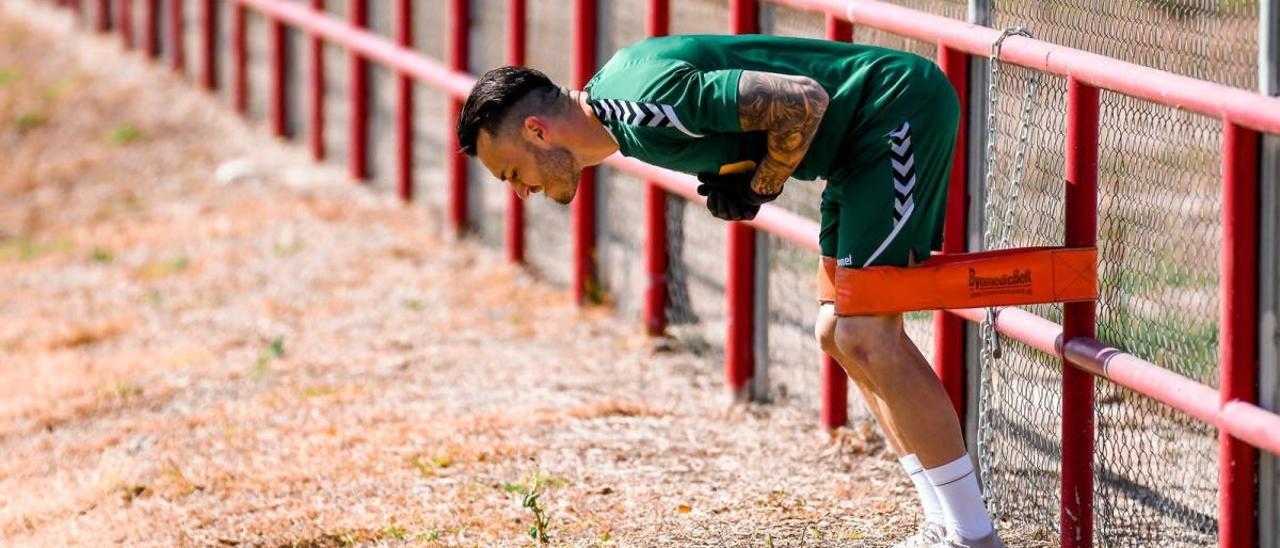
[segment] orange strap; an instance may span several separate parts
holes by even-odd
[[[817,279],[818,298],[819,302],[827,302],[834,303],[836,299],[836,258],[821,256],[820,260]]]
[[[1015,249],[963,254],[936,255],[914,267],[898,267],[838,268],[836,274],[836,309],[838,316],[879,315],[911,311],[1021,305],[1026,304],[1093,300],[1097,298],[1097,248],[1044,247]]]

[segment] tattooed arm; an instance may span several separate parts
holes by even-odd
[[[751,181],[751,188],[761,195],[773,195],[779,193],[808,150],[828,105],[829,95],[817,82],[807,77],[752,71],[743,71],[738,88],[739,119],[742,131],[767,131],[767,153],[761,160]]]

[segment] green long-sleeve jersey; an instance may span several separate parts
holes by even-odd
[[[949,84],[932,61],[913,54],[884,48],[823,40],[759,35],[682,35],[642,40],[617,52],[585,86],[594,110],[618,143],[621,153],[655,165],[688,173],[717,172],[720,167],[743,160],[758,161],[765,152],[764,132],[743,132],[739,124],[738,83],[743,70],[806,76],[821,84],[830,96],[829,105],[808,153],[792,175],[804,181],[826,176],[843,166],[858,162],[863,138],[878,145],[881,136],[864,136],[865,130],[886,117],[919,111],[916,99],[933,98],[936,86]]]

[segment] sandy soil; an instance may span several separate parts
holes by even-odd
[[[528,545],[535,514],[520,494],[536,482],[553,546],[883,546],[912,529],[918,511],[908,483],[868,424],[826,435],[813,417],[784,406],[724,407],[717,364],[671,340],[650,340],[603,309],[577,310],[565,294],[504,263],[500,251],[442,239],[430,214],[348,182],[339,170],[312,165],[301,148],[276,141],[234,117],[223,105],[116,47],[118,42],[72,30],[69,22],[27,2],[0,5],[0,461],[0,545],[104,545],[337,546],[355,544],[482,546]]]

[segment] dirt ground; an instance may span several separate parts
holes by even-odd
[[[5,1],[0,12],[0,545],[338,546],[357,545],[529,546],[537,510],[545,513],[553,546],[885,546],[913,529],[918,510],[909,484],[868,424],[828,435],[806,414],[784,406],[724,407],[717,364],[671,340],[651,341],[604,309],[580,310],[560,291],[505,263],[501,251],[443,238],[432,215],[347,181],[340,170],[313,165],[300,146],[281,143],[234,117],[224,105],[117,47],[118,41],[73,30],[68,20],[27,3]],[[521,495],[535,484],[541,494],[529,509]]]

